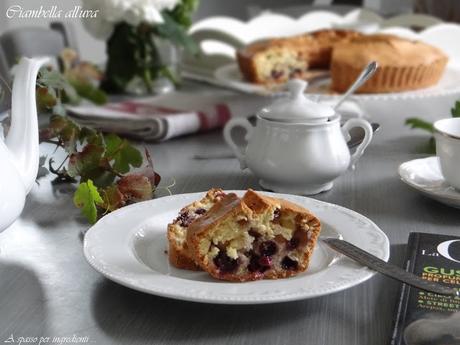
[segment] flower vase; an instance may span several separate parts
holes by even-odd
[[[127,93],[140,95],[169,93],[174,90],[178,82],[176,75],[180,75],[178,69],[180,57],[180,51],[172,42],[158,38],[154,33],[150,25],[141,25],[134,27],[126,23],[120,23],[115,28],[107,43],[107,53],[108,59],[106,69],[106,74],[102,84],[102,88],[111,93]]]

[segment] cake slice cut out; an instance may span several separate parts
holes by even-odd
[[[224,191],[218,188],[210,189],[203,198],[186,206],[180,210],[179,214],[173,222],[168,225],[167,235],[168,239],[168,255],[170,263],[174,266],[181,269],[196,270],[201,270],[199,266],[194,261],[189,252],[186,241],[187,231],[191,223],[204,215],[214,204],[222,199],[226,195]]]
[[[315,245],[321,229],[320,221],[307,209],[287,201],[268,197],[249,190],[241,199],[233,193],[226,195],[223,199],[212,206],[209,211],[190,225],[187,234],[187,243],[195,263],[214,277],[219,279],[233,281],[249,281],[261,279],[275,279],[293,276],[305,271],[308,266]]]

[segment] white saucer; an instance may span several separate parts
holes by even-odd
[[[229,304],[257,304],[290,301],[316,297],[340,291],[356,285],[370,278],[375,272],[364,267],[347,258],[337,254],[319,240],[307,271],[295,277],[276,280],[265,280],[243,283],[235,283],[216,280],[206,273],[176,269],[170,265],[165,251],[167,247],[166,232],[167,225],[177,214],[182,207],[202,197],[203,193],[175,195],[156,199],[125,207],[105,216],[86,233],[84,241],[84,254],[91,266],[109,279],[128,287],[151,294],[177,299],[208,303]],[[292,201],[308,208],[318,216],[322,223],[322,236],[341,236],[348,241],[386,261],[389,256],[389,242],[387,236],[369,219],[351,210],[335,205],[304,197],[284,194],[263,193]],[[234,191],[241,196],[245,191]]]
[[[402,181],[425,195],[449,206],[460,208],[460,192],[455,189],[446,182],[441,172],[438,157],[430,157],[422,159],[418,159],[406,162],[400,165],[398,171]]]

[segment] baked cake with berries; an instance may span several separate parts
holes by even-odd
[[[168,254],[170,263],[179,269],[200,270],[200,266],[196,265],[189,253],[186,241],[186,236],[188,228],[191,223],[204,215],[214,204],[222,199],[226,194],[220,189],[210,189],[201,200],[196,201],[180,210],[179,214],[175,220],[168,225],[167,235],[169,244]]]
[[[219,279],[233,281],[249,281],[261,279],[274,279],[283,278],[295,275],[306,270],[321,229],[320,221],[308,210],[290,202],[261,195],[249,189],[242,199],[233,193],[227,195],[220,201],[216,203],[201,217],[191,223],[187,232],[187,242],[191,254],[198,265],[214,277]]]
[[[261,84],[274,84],[283,83],[292,78],[303,78],[309,69],[308,56],[311,50],[316,48],[316,44],[312,37],[307,35],[300,35],[287,39],[283,38],[277,39],[271,39],[259,41],[249,45],[244,48],[237,51],[237,61],[244,78],[251,82]]]
[[[283,83],[293,78],[305,79],[311,75],[311,69],[320,68],[327,69],[330,64],[332,50],[335,44],[346,41],[354,37],[360,36],[360,33],[347,30],[327,29],[291,37],[261,40],[248,45],[237,51],[237,61],[241,72],[244,78],[251,82],[261,84],[276,84]]]

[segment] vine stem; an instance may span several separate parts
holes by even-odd
[[[151,93],[153,92],[152,81],[152,79],[150,71],[148,68],[144,68],[143,73],[143,79],[148,92]]]
[[[115,170],[110,164],[108,166],[102,167],[106,170],[113,173],[114,174],[118,177],[120,178],[124,177],[124,175]]]
[[[64,159],[56,170],[59,171],[63,166],[65,162],[69,159],[70,155],[67,155],[65,159]]]
[[[62,143],[58,140],[46,139],[42,140],[41,141],[41,142],[53,144],[58,146],[63,147]]]

